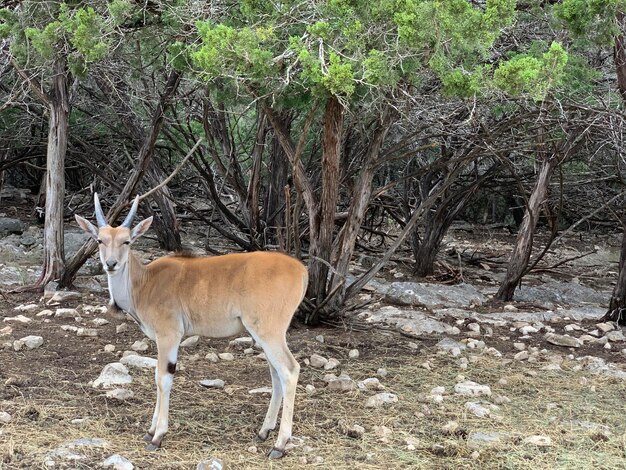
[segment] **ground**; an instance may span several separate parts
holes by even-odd
[[[334,469],[420,468],[425,469],[626,469],[626,381],[623,375],[626,342],[616,340],[609,351],[599,342],[573,349],[547,344],[542,331],[522,340],[534,354],[533,361],[514,359],[520,334],[512,320],[502,324],[482,324],[477,338],[487,346],[464,350],[457,356],[436,346],[445,336],[467,343],[471,320],[443,319],[460,330],[459,335],[425,334],[416,336],[381,325],[367,325],[357,314],[386,305],[384,296],[368,291],[356,301],[361,305],[330,327],[309,328],[295,322],[288,334],[288,343],[302,367],[297,391],[294,421],[294,445],[280,462],[266,460],[276,434],[264,443],[255,442],[270,396],[248,394],[251,389],[271,386],[266,361],[230,346],[228,340],[201,339],[196,346],[182,349],[172,393],[169,433],[158,452],[145,451],[142,437],[149,425],[156,395],[152,370],[131,369],[133,398],[122,401],[105,397],[106,391],[91,386],[105,365],[116,361],[143,335],[132,322],[102,313],[88,313],[88,306],[106,306],[107,296],[92,283],[82,282],[78,288],[83,298],[63,303],[62,307],[76,307],[81,319],[36,316],[47,305],[34,293],[0,295],[0,319],[21,314],[33,320],[29,323],[0,322],[0,329],[10,326],[13,330],[0,337],[0,411],[11,415],[10,423],[0,423],[0,469],[101,468],[105,458],[120,453],[140,469],[195,469],[199,462],[218,458],[228,469],[297,469],[311,467]],[[459,275],[486,293],[496,290],[513,237],[461,229],[448,237],[438,270],[438,280]],[[547,255],[543,270],[527,278],[527,283],[540,284],[554,279],[581,282],[606,294],[614,283],[619,238],[587,236]],[[380,392],[355,389],[344,392],[329,389],[324,375],[346,373],[356,382],[377,376],[385,391],[397,395],[398,401],[380,408],[366,408],[366,399]],[[36,277],[38,254],[24,253],[18,237],[0,247],[0,253],[13,253],[14,259],[2,258],[0,265],[6,283],[22,272],[22,284]],[[410,257],[404,252],[381,275],[381,280],[410,280]],[[464,396],[455,392],[455,386],[467,380],[490,387],[490,396]],[[574,321],[563,318],[544,323],[561,335],[572,322],[592,333],[598,320]],[[99,316],[110,323],[97,327],[98,337],[79,337],[61,325],[94,327],[93,320]],[[312,353],[339,360],[340,366],[332,371],[317,370],[307,363]],[[45,343],[36,349],[14,351],[13,341],[28,335],[40,335]],[[502,311],[504,305],[491,302],[468,309],[468,314]],[[612,373],[594,373],[592,356],[616,365]],[[554,267],[560,260],[593,250],[596,244],[604,247],[580,261]],[[149,238],[141,247],[145,260],[163,254]],[[233,352],[235,361],[209,362],[207,353]],[[198,384],[202,379],[223,379],[224,389],[206,389]],[[548,307],[521,302],[511,303],[522,311],[546,311]],[[86,446],[67,447],[78,439],[101,439]],[[14,308],[26,304],[37,304],[33,311],[19,312]],[[469,408],[481,405],[487,416],[479,417]],[[79,455],[79,460],[67,460],[59,449]],[[153,342],[142,355],[156,357]],[[116,333],[119,324],[128,323],[128,331]],[[359,350],[358,358],[348,357],[351,349]],[[353,429],[356,424],[364,429],[362,435]],[[103,350],[109,344],[116,346],[113,352]],[[315,387],[314,393],[307,393],[307,384]],[[542,436],[537,445],[532,437]]]

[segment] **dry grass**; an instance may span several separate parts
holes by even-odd
[[[103,438],[109,443],[105,448],[79,449],[87,458],[66,464],[58,460],[55,468],[97,469],[106,456],[119,452],[141,469],[193,469],[198,462],[213,456],[222,459],[226,468],[241,469],[279,468],[294,469],[309,466],[337,469],[421,468],[426,469],[625,469],[626,394],[624,382],[575,370],[576,361],[565,361],[562,371],[541,371],[542,364],[512,362],[481,355],[464,372],[451,357],[435,354],[430,340],[418,354],[406,347],[406,340],[380,331],[346,333],[341,330],[325,330],[326,345],[311,340],[319,331],[293,330],[290,341],[300,360],[314,352],[341,359],[343,370],[356,380],[372,377],[379,367],[386,367],[389,375],[380,381],[400,398],[393,407],[374,410],[364,408],[365,399],[374,392],[332,392],[324,389],[323,372],[303,366],[298,390],[294,428],[298,443],[281,462],[268,461],[265,455],[273,443],[254,444],[254,440],[270,398],[249,395],[247,390],[270,384],[266,363],[256,358],[237,353],[235,361],[212,364],[202,360],[192,362],[188,355],[225,349],[227,342],[205,342],[180,357],[185,369],[177,374],[172,395],[170,431],[160,452],[145,452],[141,438],[151,418],[154,395],[153,372],[132,370],[134,398],[122,403],[104,398],[104,393],[87,385],[113,357],[100,351],[106,340],[67,339],[81,345],[76,359],[61,361],[62,354],[71,354],[71,347],[58,338],[46,346],[49,351],[35,359],[38,350],[21,353],[0,351],[2,364],[17,359],[3,375],[11,381],[0,389],[3,400],[0,408],[13,414],[13,422],[0,428],[0,469],[44,469],[49,451],[66,442],[85,437]],[[452,394],[459,373],[474,381],[492,386],[493,396],[480,401],[491,404],[496,395],[505,395],[512,400],[487,418],[477,418],[466,411],[463,404],[470,399]],[[468,441],[468,433],[477,431],[503,433],[499,443],[475,448]],[[522,443],[522,438],[535,434],[550,436],[553,446],[542,448]],[[227,382],[225,390],[207,390],[198,385],[200,378],[222,378]],[[441,405],[431,403],[426,396],[434,386],[445,386],[448,394]],[[362,425],[366,431],[362,439],[349,438],[343,431],[342,423]],[[140,334],[134,331],[130,336],[107,338],[118,342],[118,349],[126,349]],[[446,434],[441,427],[451,420],[459,422],[459,429],[452,435]],[[385,440],[375,432],[376,426],[386,426],[394,432]],[[347,359],[348,350],[356,344],[362,352],[360,359]],[[312,382],[319,390],[314,396],[307,396],[303,387]],[[578,422],[592,422],[605,426],[600,429],[585,429]],[[430,372],[419,365],[427,359],[434,365]],[[258,453],[248,452],[248,446],[258,445]],[[409,451],[406,439],[410,439],[416,449]],[[81,424],[71,424],[77,418],[87,418]],[[505,386],[497,382],[506,377]]]

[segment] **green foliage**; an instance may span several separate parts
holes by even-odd
[[[620,32],[616,21],[616,13],[626,11],[626,0],[563,0],[560,5],[555,5],[554,10],[556,16],[565,22],[568,28],[573,34],[576,37],[588,39],[598,44],[607,45],[612,45],[613,37]]]
[[[551,88],[558,86],[563,80],[564,72],[568,59],[568,54],[559,43],[553,42],[547,52],[538,57],[528,54],[517,54],[507,61],[500,63],[494,73],[494,80],[497,87],[513,95],[528,94],[536,100],[542,100]]]

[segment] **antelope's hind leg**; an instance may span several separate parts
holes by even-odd
[[[143,439],[150,443],[146,447],[147,450],[157,450],[161,445],[162,440],[168,429],[168,425],[169,403],[174,374],[176,370],[177,356],[180,343],[183,335],[172,332],[166,336],[161,336],[157,334],[156,343],[157,341],[158,356],[157,365],[155,373],[155,380],[157,388],[157,396],[155,408],[150,429]]]
[[[257,436],[257,439],[262,442],[268,438],[270,431],[275,429],[277,422],[278,414],[283,398],[283,392],[279,376],[276,370],[269,361],[269,366],[272,383],[272,393],[270,403],[262,426]]]

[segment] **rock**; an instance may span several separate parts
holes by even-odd
[[[19,340],[20,341],[30,350],[35,349],[43,345],[44,339],[40,336],[30,335],[25,337],[24,337]]]
[[[130,390],[122,388],[117,388],[106,392],[106,397],[109,398],[118,400],[122,401],[127,400],[133,397],[134,393]]]
[[[594,326],[604,333],[606,333],[615,329],[615,325],[613,323],[606,322],[602,323],[598,323]]]
[[[111,344],[108,344],[104,346],[104,351],[108,353],[110,353],[114,352],[116,348],[115,345]]]
[[[187,348],[193,347],[197,345],[199,341],[200,337],[196,335],[187,338],[183,341],[180,343],[180,347]]]
[[[531,333],[537,333],[539,330],[536,328],[530,325],[529,325],[519,328],[519,332],[523,335],[525,336]]]
[[[611,377],[617,378],[622,380],[626,380],[626,374],[623,370],[619,370],[614,364],[608,363],[603,359],[598,357],[590,356],[586,356],[579,359],[591,373],[595,374],[604,375]]]
[[[344,421],[340,419],[339,423],[339,428],[341,433],[349,437],[356,439],[361,439],[365,432],[365,429],[361,426],[357,424],[349,425]]]
[[[114,454],[109,457],[102,463],[103,467],[113,467],[114,470],[133,470],[134,466],[129,460],[123,457],[118,454]]]
[[[235,339],[231,341],[230,342],[229,344],[239,350],[244,350],[249,348],[253,348],[254,342],[253,338],[249,337],[241,337]]]
[[[7,412],[4,411],[0,412],[0,423],[7,424],[11,422],[12,420],[12,416]]]
[[[328,381],[327,389],[335,391],[350,391],[355,390],[356,386],[353,380],[349,376],[345,375],[342,375],[337,378],[332,379]]]
[[[324,366],[324,369],[327,370],[332,370],[336,368],[340,365],[340,363],[337,359],[333,358],[329,358],[327,362]]]
[[[507,397],[502,395],[498,395],[494,397],[494,403],[498,405],[503,405],[511,403],[511,399],[510,399]]]
[[[306,393],[308,396],[312,396],[316,393],[316,389],[313,385],[309,384],[307,384],[305,388]]]
[[[32,319],[31,319],[21,314],[13,317],[5,317],[3,321],[6,322],[13,322],[25,324],[32,322]]]
[[[261,388],[250,389],[248,393],[252,395],[262,395],[267,394],[271,395],[272,393],[272,388],[268,387],[259,387]]]
[[[54,313],[52,310],[46,309],[36,314],[36,317],[50,317],[54,315]]]
[[[201,462],[197,465],[196,470],[223,470],[223,463],[220,459],[214,458],[209,459],[211,460],[206,460]]]
[[[465,402],[465,409],[470,412],[476,416],[480,418],[486,417],[490,415],[490,410],[482,405],[478,402]]]
[[[73,325],[62,325],[61,328],[64,331],[66,331],[77,332],[79,328]]]
[[[367,311],[360,315],[369,323],[382,323],[391,325],[399,329],[408,334],[418,336],[425,334],[459,334],[459,329],[436,319],[428,315],[421,311],[413,310],[403,310],[390,306],[385,306],[373,311]]]
[[[217,354],[213,352],[209,352],[205,357],[205,359],[209,360],[211,362],[215,363],[219,361],[219,358]]]
[[[78,337],[97,337],[99,332],[95,329],[91,328],[87,328],[79,327],[76,332]]]
[[[81,299],[82,295],[78,292],[72,291],[56,291],[47,302],[48,306],[49,305],[59,304],[64,302],[68,302],[68,301]]]
[[[368,398],[365,404],[365,408],[379,408],[386,405],[391,404],[398,402],[398,398],[395,394],[387,392],[382,392],[384,393],[379,393],[375,395]]]
[[[450,338],[444,338],[436,344],[436,348],[442,350],[446,351],[450,351],[455,348],[456,348],[462,351],[468,347],[463,343]]]
[[[511,304],[507,304],[503,307],[505,311],[513,312],[518,311],[518,308],[515,306]]]
[[[528,351],[524,351],[521,351],[514,356],[514,360],[521,361],[526,360],[529,358],[529,354]]]
[[[118,363],[111,363],[106,365],[98,378],[94,381],[92,386],[95,388],[101,387],[107,388],[116,385],[124,385],[132,382],[132,377],[128,374],[128,370],[122,363],[116,362]]]
[[[357,385],[359,389],[364,390],[373,390],[377,391],[384,390],[384,387],[380,382],[378,378],[368,378],[366,379],[357,383]]]
[[[377,370],[377,374],[378,376],[383,378],[387,376],[388,374],[387,370],[384,368],[380,368],[378,369]]]
[[[247,348],[243,350],[244,355],[251,355],[255,353],[255,350],[252,348]]]
[[[122,357],[133,356],[138,356],[138,353],[135,351],[128,351],[128,350],[123,352]]]
[[[13,333],[13,329],[11,326],[7,326],[0,329],[0,337],[9,336]]]
[[[92,320],[91,323],[97,327],[103,326],[108,324],[111,323],[107,320],[103,318],[96,318]]]
[[[482,396],[480,395],[491,396],[491,390],[489,386],[485,385],[481,385],[472,381],[467,381],[457,383],[454,388],[456,394],[467,396]]]
[[[468,447],[473,449],[478,448],[488,447],[499,444],[502,441],[503,433],[495,432],[477,432],[473,431],[468,434],[467,439],[467,443]]]
[[[127,323],[123,323],[121,324],[116,326],[116,333],[118,334],[123,333],[128,331],[130,327],[129,326]]]
[[[256,446],[249,446],[247,449],[248,452],[254,454],[255,454],[259,451],[258,450]]]
[[[218,355],[219,359],[223,360],[224,361],[233,361],[234,359],[234,355],[231,353],[219,353]]]
[[[522,351],[526,349],[526,347],[525,343],[518,342],[514,342],[516,343],[513,343],[514,348],[520,351]]]
[[[373,429],[374,433],[377,437],[384,438],[388,438],[392,436],[393,434],[393,430],[386,426],[382,425],[378,426],[374,426]]]
[[[481,329],[480,330],[480,325],[477,323],[470,323],[466,326],[468,330],[476,333],[480,333]]]
[[[24,232],[24,224],[20,220],[12,218],[4,217],[0,217],[0,238],[11,234],[20,235]]]
[[[30,312],[38,309],[39,308],[37,304],[23,304],[14,308],[15,311],[26,312]]]
[[[78,311],[74,308],[57,308],[55,314],[55,318],[74,318],[79,316]]]
[[[64,245],[66,257],[67,259],[81,248],[84,243],[88,240],[88,236],[82,232],[64,232]]]
[[[215,388],[220,389],[224,388],[225,383],[223,380],[219,379],[206,379],[199,382],[201,386],[208,388]]]
[[[148,350],[149,349],[149,345],[147,339],[143,339],[139,341],[135,341],[131,346],[132,351],[140,352],[144,352]]]
[[[314,355],[311,355],[309,360],[312,367],[317,368],[321,368],[325,367],[328,362],[328,359],[324,358],[324,357],[317,354],[312,354]]]
[[[321,343],[324,343],[324,336],[322,335],[317,335],[315,338],[315,340]]]
[[[576,338],[568,335],[562,335],[551,333],[545,334],[546,341],[552,344],[560,346],[578,348],[582,346],[582,342]]]
[[[603,305],[606,299],[604,294],[593,289],[574,282],[551,281],[538,286],[521,286],[515,291],[514,300],[539,304],[547,308],[554,308],[555,305],[582,305],[586,304]]]
[[[430,392],[431,395],[444,395],[445,393],[445,387],[441,386],[437,386],[437,387],[432,388]]]
[[[360,354],[358,349],[351,349],[349,352],[348,357],[351,359],[358,359]]]
[[[442,431],[446,434],[450,434],[452,435],[456,433],[459,428],[459,425],[457,421],[449,421],[443,426],[442,427]]]
[[[127,366],[143,369],[152,369],[156,368],[157,364],[157,359],[136,355],[129,355],[121,358],[119,362]]]
[[[468,307],[471,305],[481,305],[486,299],[476,288],[468,284],[447,285],[407,282],[393,282],[385,294],[385,299],[389,302],[397,305],[424,306],[428,308],[441,307]]]
[[[617,330],[615,331],[611,331],[606,334],[605,337],[606,339],[611,341],[618,342],[626,341],[626,339],[623,334],[622,330]]]
[[[547,447],[552,445],[551,438],[547,436],[537,435],[532,435],[523,439],[522,443],[534,445],[540,447]]]

